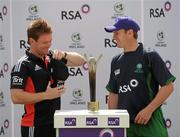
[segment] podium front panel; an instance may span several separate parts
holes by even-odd
[[[56,128],[56,137],[126,137],[126,130],[129,126],[129,115],[126,110],[100,110],[96,112],[94,112],[86,110],[60,110],[55,112],[54,117],[54,128]]]
[[[59,136],[57,137],[125,137],[125,130],[122,128],[110,128],[112,129],[108,128],[110,129],[105,128],[107,129],[99,128],[69,128],[71,129],[67,128],[69,129],[65,128],[61,128],[63,129],[59,129]]]

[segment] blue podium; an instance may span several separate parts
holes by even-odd
[[[56,128],[56,137],[126,137],[126,130],[129,126],[129,115],[127,111],[125,110],[100,110],[96,112],[94,112],[87,110],[59,110],[55,112],[54,117],[54,128]]]

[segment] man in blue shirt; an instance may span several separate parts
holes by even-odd
[[[130,127],[127,131],[127,137],[168,137],[168,135],[163,116],[162,112],[160,107],[163,103],[174,90],[173,85],[175,78],[169,71],[166,66],[162,59],[157,52],[153,51],[148,52],[143,49],[143,44],[137,42],[138,32],[140,28],[136,21],[129,17],[119,17],[114,25],[105,27],[105,31],[110,33],[113,32],[113,39],[115,39],[117,43],[117,48],[123,48],[124,52],[116,56],[112,59],[111,66],[111,72],[109,81],[106,87],[109,92],[109,98],[108,105],[109,109],[127,109],[130,116]]]

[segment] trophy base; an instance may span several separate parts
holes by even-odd
[[[99,102],[97,101],[93,102],[88,102],[88,110],[93,111],[94,112],[99,110]]]

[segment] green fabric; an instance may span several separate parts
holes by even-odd
[[[127,137],[168,137],[168,135],[167,128],[166,128],[163,116],[162,111],[159,107],[153,114],[150,120],[147,125],[142,125],[131,123],[130,124],[130,128],[127,129]]]
[[[168,84],[171,82],[174,82],[176,78],[173,76],[165,83]]]
[[[146,77],[146,81],[148,88],[149,92],[149,96],[150,100],[153,100],[154,96],[154,93],[152,89],[151,88],[151,84],[152,76],[151,72],[149,72],[147,78]]]

